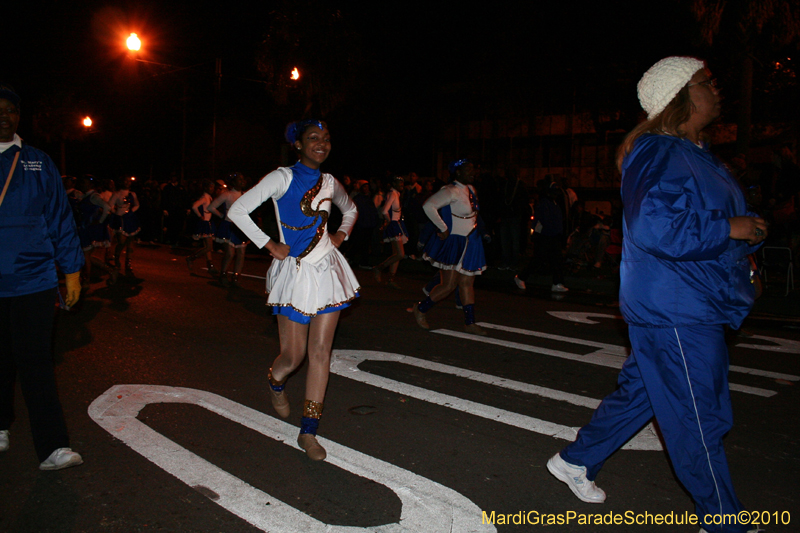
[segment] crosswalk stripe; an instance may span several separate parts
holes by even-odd
[[[519,350],[534,353],[613,368],[621,369],[626,357],[618,355],[618,347],[612,345],[613,349],[610,354],[603,348],[595,352],[583,355],[540,347],[526,344],[480,336],[444,329],[430,330],[435,333]],[[729,383],[730,390],[763,397],[770,397],[776,395],[775,391],[744,385]],[[493,325],[480,322],[480,326],[485,328]]]

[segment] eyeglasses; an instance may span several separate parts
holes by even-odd
[[[710,88],[717,88],[717,81],[714,77],[709,79],[695,83],[691,83],[687,84],[687,87],[689,87],[697,85],[706,86]]]

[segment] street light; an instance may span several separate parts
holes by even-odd
[[[299,69],[296,67],[292,70],[291,75],[291,79],[294,80],[298,80],[300,77]]]
[[[93,123],[92,119],[88,116],[86,116],[82,121],[83,126],[87,128],[89,128],[91,127]]]
[[[141,41],[136,33],[131,33],[129,37],[127,38],[126,43],[128,49],[132,51],[139,51],[141,47]]]

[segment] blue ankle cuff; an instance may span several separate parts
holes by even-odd
[[[319,423],[319,419],[305,417],[301,417],[301,423],[300,434],[309,433],[316,436]]]
[[[464,313],[465,317],[465,325],[475,324],[474,309],[474,304],[470,304],[468,305],[463,305],[462,309]]]
[[[427,297],[426,299],[418,304],[418,310],[423,313],[425,313],[436,304],[432,301],[430,297]]]

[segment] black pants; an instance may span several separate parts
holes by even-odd
[[[46,460],[55,449],[70,446],[62,409],[57,391],[53,362],[52,341],[54,321],[55,290],[49,290],[16,297],[0,297],[0,430],[9,429],[14,419],[15,376],[19,375],[22,392],[28,409],[34,444],[40,462]]]
[[[548,236],[537,234],[534,238],[534,253],[533,257],[525,267],[519,272],[518,277],[525,282],[534,269],[539,264],[545,264],[549,265],[552,271],[553,285],[559,284],[563,284],[564,280],[563,266],[564,262],[561,243],[561,235],[553,236]]]

